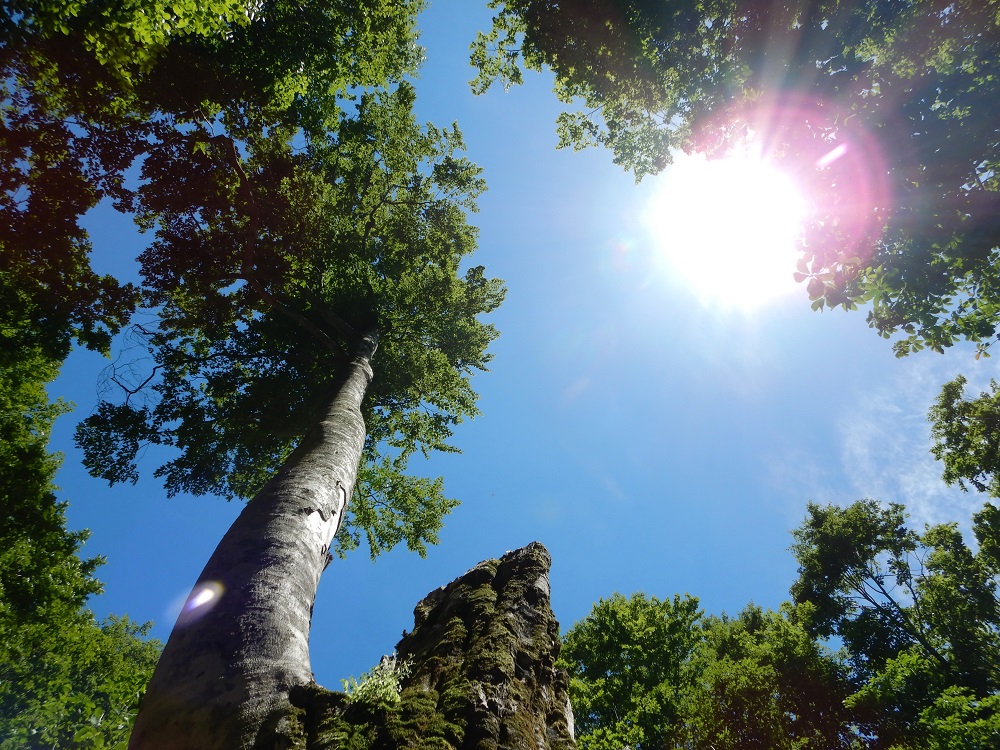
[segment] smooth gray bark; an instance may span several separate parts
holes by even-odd
[[[329,550],[354,488],[366,434],[361,405],[372,378],[370,363],[377,339],[365,337],[328,406],[281,469],[248,504],[217,547],[198,580],[168,640],[141,705],[129,745],[129,750],[248,750],[255,747],[274,747],[290,709],[289,690],[312,683],[308,646],[312,609],[320,576],[328,562]]]

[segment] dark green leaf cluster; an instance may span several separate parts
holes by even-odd
[[[109,277],[96,274],[90,267],[91,242],[79,219],[110,189],[98,163],[118,161],[119,140],[113,132],[101,137],[79,137],[75,124],[48,110],[44,95],[19,85],[18,76],[25,74],[18,59],[4,61],[5,48],[0,49],[0,200],[0,346],[6,356],[21,349],[43,349],[46,356],[60,362],[68,354],[73,338],[93,349],[108,352],[111,335],[126,323],[137,300],[136,290]]]
[[[101,586],[92,576],[101,559],[83,561],[76,556],[87,536],[87,532],[71,532],[66,529],[65,504],[56,498],[53,478],[60,462],[58,457],[48,453],[47,444],[54,419],[67,410],[63,404],[49,402],[44,386],[58,372],[58,364],[38,354],[30,358],[28,352],[22,352],[21,360],[0,369],[0,618],[14,625],[32,619],[37,609],[59,605],[75,610],[81,606],[89,595],[99,592]]]
[[[670,163],[670,150],[693,147],[691,138],[736,101],[772,86],[787,90],[797,86],[832,85],[828,75],[856,69],[855,51],[865,39],[883,39],[886,27],[899,12],[898,3],[844,3],[837,0],[780,3],[727,0],[688,0],[666,3],[655,0],[621,0],[553,2],[546,0],[493,0],[490,7],[499,8],[491,32],[479,34],[472,48],[472,63],[480,71],[472,86],[479,93],[496,80],[508,85],[521,82],[520,61],[529,69],[551,68],[556,76],[556,93],[564,103],[582,103],[582,111],[565,113],[560,119],[561,144],[579,148],[594,143],[610,147],[617,162],[639,177],[660,171]]]
[[[81,128],[114,124],[137,127],[161,114],[189,122],[221,117],[254,116],[261,122],[287,121],[309,109],[309,98],[330,98],[357,86],[375,86],[400,79],[420,62],[421,51],[415,44],[415,18],[424,1],[346,0],[341,2],[274,0],[140,0],[124,3],[77,0],[12,1],[0,10],[0,29],[6,42],[2,59],[18,73],[17,86],[39,93],[48,112],[77,119]]]
[[[579,101],[583,110],[563,113],[557,122],[561,145],[578,149],[595,143],[611,147],[615,161],[640,176],[662,170],[669,162],[669,150],[683,144],[694,108],[725,71],[717,55],[721,28],[704,25],[695,3],[590,2],[494,1],[489,4],[499,10],[490,33],[480,33],[472,47],[472,64],[480,70],[472,89],[481,94],[497,79],[506,86],[522,82],[519,60],[532,71],[548,66],[556,73],[556,95],[567,104]]]
[[[68,409],[62,403],[50,403],[44,386],[57,374],[58,364],[43,345],[33,350],[23,346],[6,357],[0,367],[0,749],[61,747],[116,747],[127,738],[140,695],[159,654],[158,644],[144,639],[148,626],[137,626],[126,618],[112,619],[99,625],[83,604],[102,587],[93,575],[102,559],[80,560],[79,551],[88,533],[68,531],[64,503],[57,499],[52,481],[61,459],[46,451],[53,420]]]
[[[685,730],[691,747],[741,750],[751,748],[815,748],[821,750],[857,747],[857,734],[844,701],[850,689],[842,661],[806,632],[799,609],[785,603],[777,613],[750,604],[736,617],[709,618],[705,624],[704,641],[698,653],[699,688],[687,714]]]
[[[191,123],[223,125],[232,133],[280,124],[316,130],[325,129],[336,108],[316,109],[315,101],[332,102],[352,88],[399,80],[419,62],[420,53],[414,42],[415,16],[422,0],[343,2],[268,0],[143,0],[127,3],[68,0],[33,2],[14,0],[0,10],[0,236],[0,336],[46,347],[52,358],[65,358],[72,339],[107,353],[111,336],[126,324],[138,300],[136,288],[90,269],[91,243],[79,219],[105,198],[128,210],[133,201],[126,177],[133,163],[148,153],[170,148]]]
[[[752,139],[804,183],[817,210],[806,226],[797,278],[807,282],[814,309],[870,303],[869,324],[885,337],[902,336],[894,345],[899,356],[927,347],[938,352],[960,340],[976,341],[984,352],[1000,326],[1000,275],[996,272],[1000,235],[1000,132],[996,108],[1000,97],[1000,21],[993,3],[970,0],[943,3],[932,0],[746,2],[742,0],[607,0],[601,1],[495,0],[494,27],[474,43],[472,59],[481,72],[473,87],[480,92],[496,79],[508,84],[520,82],[520,62],[534,70],[548,65],[556,74],[556,94],[583,107],[559,118],[561,145],[603,144],[612,150],[616,162],[642,176],[669,165],[671,148],[721,154]]]

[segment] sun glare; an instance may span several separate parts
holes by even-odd
[[[715,160],[680,154],[660,179],[645,212],[646,222],[670,274],[678,274],[704,305],[754,310],[802,287],[794,282],[797,237],[806,214],[806,203],[792,179],[761,158],[748,155]]]

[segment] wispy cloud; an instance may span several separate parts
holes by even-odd
[[[960,352],[953,352],[950,357],[917,356],[902,360],[889,373],[888,379],[858,394],[853,407],[842,414],[837,424],[841,450],[840,458],[844,477],[857,498],[865,497],[905,503],[914,525],[955,521],[967,529],[970,515],[981,506],[986,497],[977,493],[967,493],[947,485],[940,479],[942,468],[929,452],[932,444],[927,412],[943,384],[964,369],[974,388],[985,378],[970,358],[962,357]]]

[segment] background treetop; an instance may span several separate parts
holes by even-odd
[[[919,532],[907,527],[903,506],[865,500],[846,507],[809,505],[805,521],[793,532],[800,576],[791,589],[794,602],[784,602],[775,612],[750,603],[735,616],[704,616],[691,596],[662,601],[639,593],[627,598],[619,594],[597,602],[587,616],[567,630],[560,659],[571,675],[570,696],[577,714],[578,742],[584,750],[605,750],[624,746],[747,750],[861,748],[872,750],[963,747],[984,750],[994,747],[1000,731],[996,661],[1000,639],[1000,609],[996,595],[1000,568],[995,553],[997,508],[989,504],[973,517],[973,532],[979,550],[967,546],[955,523],[932,525]]]
[[[851,676],[859,690],[848,702],[854,709],[879,712],[886,723],[879,729],[880,746],[890,746],[901,738],[917,736],[964,701],[968,702],[970,723],[976,716],[993,717],[998,685],[995,661],[1000,650],[1000,612],[998,608],[997,509],[989,503],[972,518],[976,549],[967,543],[955,523],[927,526],[922,533],[906,527],[903,506],[866,500],[844,507],[809,505],[807,519],[793,534],[796,542],[792,549],[799,563],[799,577],[790,590],[796,603],[807,603],[805,623],[813,634],[841,637],[848,655]]]

